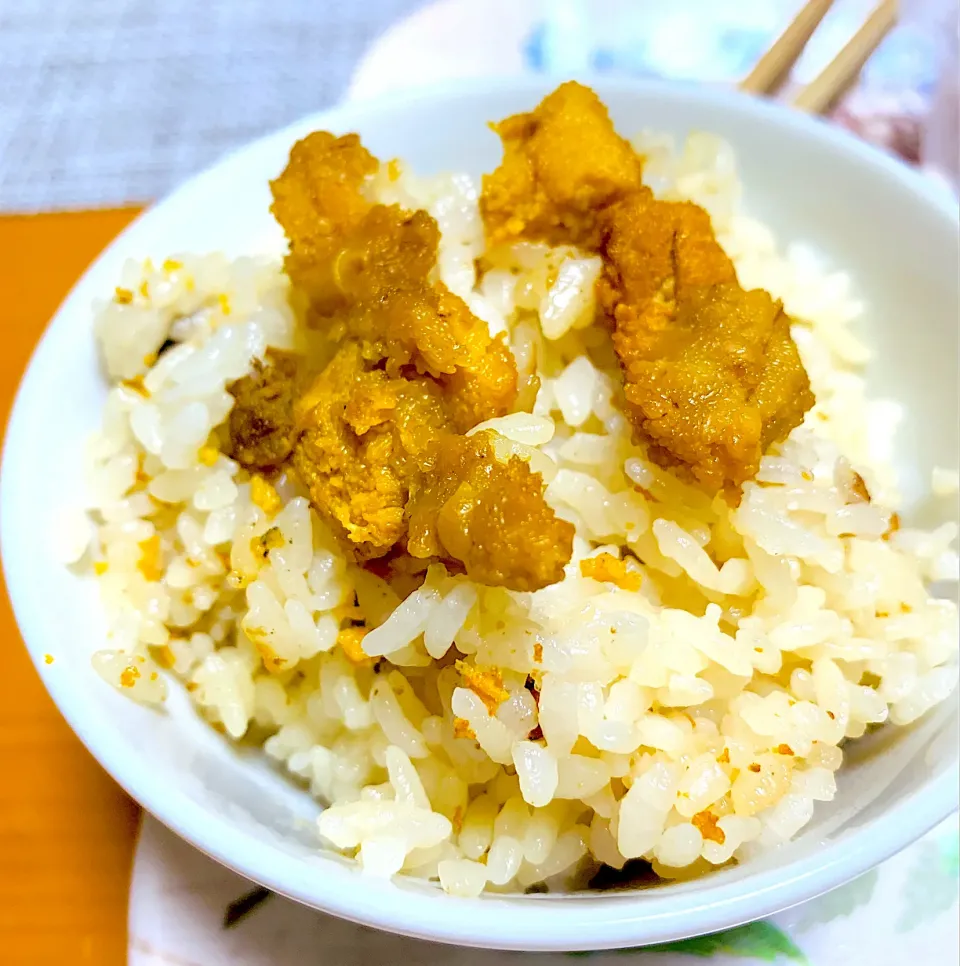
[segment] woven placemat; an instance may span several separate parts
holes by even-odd
[[[398,18],[417,6],[417,0],[365,0],[361,3],[322,3],[315,0],[42,0],[10,0],[0,5],[0,211],[32,211],[116,206],[156,199],[233,147],[338,100],[367,44]]]
[[[526,72],[566,75],[579,70],[633,76],[654,75],[730,82],[746,70],[803,0],[685,0],[667,5],[623,0],[381,0],[335,4],[304,0],[15,0],[0,4],[0,63],[5,67],[0,92],[0,213],[125,205],[153,200],[234,147],[338,100],[348,90],[358,96],[454,77]],[[953,0],[902,0],[902,23],[870,61],[863,82],[838,113],[837,121],[916,162],[920,136],[955,25]],[[803,75],[822,65],[850,34],[874,0],[837,0],[797,68]],[[942,125],[949,178],[955,180],[956,129]],[[940,113],[951,120],[956,111],[946,103]]]

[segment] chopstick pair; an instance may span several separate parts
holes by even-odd
[[[813,80],[791,96],[788,102],[797,109],[812,113],[823,113],[852,83],[868,58],[896,23],[898,15],[898,0],[881,0],[861,26],[833,59]],[[821,21],[833,4],[833,0],[808,0],[793,20],[762,57],[739,86],[741,90],[758,94],[770,93],[784,79]]]

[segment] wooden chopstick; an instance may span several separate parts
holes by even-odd
[[[856,77],[868,58],[896,23],[898,15],[898,0],[882,0],[861,27],[822,72],[792,97],[791,102],[793,107],[806,112],[823,113]]]
[[[835,0],[809,0],[756,64],[739,86],[741,90],[751,93],[759,94],[771,92],[794,64],[800,55],[810,37],[832,5]]]

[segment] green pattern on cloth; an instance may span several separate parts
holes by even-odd
[[[951,834],[945,835],[940,844],[942,866],[947,875],[955,879],[960,878],[960,830],[956,830]]]
[[[788,961],[809,966],[807,958],[786,933],[770,922],[760,921],[721,932],[653,946],[609,951],[619,955],[654,953],[680,954],[703,958],[721,954],[760,962],[773,963]],[[605,954],[592,952],[576,952],[567,955],[578,958],[586,958]]]
[[[753,958],[762,962],[774,963],[782,959],[807,965],[807,958],[787,934],[770,922],[761,921],[721,932],[648,948],[650,952],[659,951],[685,954],[706,958],[720,953],[741,958]]]
[[[904,904],[896,927],[898,932],[909,932],[930,921],[953,906],[957,901],[960,890],[960,831],[954,829],[936,840],[922,842],[915,847],[915,857],[904,891]]]
[[[879,870],[873,869],[850,882],[808,904],[804,911],[806,913],[797,925],[798,930],[805,931],[813,927],[825,924],[844,916],[849,916],[861,907],[869,903],[873,897],[879,877]]]

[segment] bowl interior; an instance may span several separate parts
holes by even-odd
[[[656,889],[644,895],[453,899],[424,884],[369,881],[337,856],[319,853],[314,823],[318,806],[249,750],[232,747],[197,717],[176,686],[163,713],[139,707],[100,682],[88,659],[104,638],[94,584],[60,567],[51,549],[52,509],[71,501],[83,438],[97,425],[104,394],[91,332],[91,302],[112,292],[123,260],[191,251],[279,251],[282,240],[268,213],[268,179],[280,172],[293,139],[318,127],[358,132],[380,157],[401,156],[423,174],[454,169],[478,174],[496,165],[500,147],[485,122],[531,106],[546,90],[533,82],[400,97],[392,103],[353,104],[312,118],[243,149],[192,181],[137,221],[92,267],[52,322],[24,380],[9,431],[3,467],[2,532],[4,563],[17,617],[34,660],[67,720],[114,777],[160,819],[223,863],[289,896],[355,920],[427,938],[506,948],[592,948],[655,942],[725,927],[790,905],[847,880],[923,833],[956,805],[957,700],[913,727],[853,745],[835,803],[821,805],[802,836],[778,852],[692,883]],[[897,398],[907,412],[897,439],[898,466],[912,513],[936,516],[922,499],[933,465],[957,467],[958,247],[955,217],[911,173],[822,125],[743,98],[677,87],[632,87],[597,84],[621,132],[711,130],[732,141],[738,155],[748,211],[769,223],[781,241],[806,241],[820,251],[829,266],[848,271],[866,308],[863,324],[876,355],[867,373],[873,395]]]

